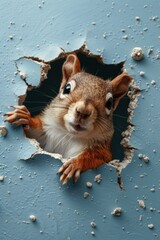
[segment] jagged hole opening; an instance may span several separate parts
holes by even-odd
[[[28,109],[32,116],[39,114],[54,97],[58,94],[61,81],[62,77],[62,66],[66,58],[61,56],[57,59],[50,62],[51,68],[48,73],[46,81],[41,82],[40,86],[27,91],[25,99],[23,103]],[[82,69],[88,73],[98,76],[105,80],[109,79],[111,80],[117,76],[122,73],[124,66],[124,61],[117,64],[104,64],[101,60],[101,58],[97,56],[93,56],[85,52],[77,51],[77,55],[80,61]],[[121,135],[123,131],[127,129],[128,124],[127,122],[128,116],[128,112],[127,110],[130,102],[130,98],[126,95],[122,99],[113,116],[113,120],[115,131],[113,138],[112,145],[113,159],[119,159],[121,162],[124,158],[124,149],[121,143],[122,137]]]

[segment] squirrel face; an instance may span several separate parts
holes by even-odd
[[[58,100],[60,105],[66,104],[67,108],[65,113],[63,117],[62,115],[64,126],[68,132],[78,137],[89,138],[102,137],[106,134],[110,136],[113,132],[112,120],[113,104],[112,90],[110,81],[105,81],[97,77],[84,72],[80,72],[73,75],[66,84],[60,91]]]
[[[47,114],[45,115],[50,115],[50,119],[54,119],[53,127],[58,126],[65,134],[67,133],[73,137],[85,139],[89,140],[106,141],[111,141],[112,136],[114,131],[112,120],[112,114],[119,102],[122,97],[126,94],[131,78],[127,73],[123,73],[111,81],[109,80],[105,80],[82,71],[81,72],[80,63],[78,57],[74,54],[69,54],[64,64],[62,69],[63,75],[62,81],[59,93],[57,97],[53,100],[46,110]]]

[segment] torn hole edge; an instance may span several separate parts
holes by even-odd
[[[86,43],[84,43],[81,48],[78,49],[70,52],[65,52],[64,48],[59,48],[61,49],[61,53],[51,61],[45,61],[37,57],[31,56],[25,56],[20,58],[15,61],[15,64],[19,75],[26,85],[26,91],[27,93],[27,90],[31,90],[38,87],[41,83],[41,82],[46,80],[48,72],[51,68],[50,63],[57,60],[65,57],[69,54],[74,52],[75,53],[82,53],[90,57],[95,58],[99,63],[104,64],[102,55],[96,55],[90,52],[88,48],[87,47]],[[119,186],[121,190],[124,190],[121,174],[122,170],[128,166],[132,161],[133,155],[136,148],[133,146],[129,145],[130,140],[132,133],[135,128],[135,127],[132,122],[132,119],[134,115],[134,112],[137,106],[138,99],[139,95],[140,97],[141,91],[133,78],[130,84],[130,89],[127,94],[130,100],[128,108],[128,117],[127,121],[128,125],[126,129],[121,133],[122,137],[121,144],[124,150],[124,156],[123,161],[119,162],[121,161],[118,159],[114,159],[108,163],[106,163],[107,165],[116,169],[117,177],[117,181]],[[40,80],[38,85],[36,86],[28,85],[27,80],[21,71],[20,71],[16,62],[21,59],[28,59],[32,60],[37,63],[40,64]],[[35,139],[30,139],[26,137],[33,146],[35,146],[36,150],[28,159],[35,157],[34,156],[38,154],[42,154],[50,156],[56,159],[59,159],[63,164],[66,160],[61,156],[63,155],[56,153],[50,153],[42,149],[39,144]],[[17,96],[18,98],[18,105],[21,105],[24,101],[26,97],[26,93],[24,95]],[[125,71],[124,67],[121,71]],[[121,62],[125,63],[125,61]],[[23,159],[23,160],[27,160],[27,159]]]

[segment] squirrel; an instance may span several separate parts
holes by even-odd
[[[104,80],[98,77],[85,72],[81,69],[80,62],[76,54],[73,53],[68,55],[62,67],[62,80],[58,94],[39,115],[32,117],[29,111],[24,105],[18,106],[12,106],[13,110],[3,115],[8,117],[4,120],[17,126],[22,125],[25,133],[27,137],[36,139],[44,150],[54,153],[58,153],[68,160],[60,167],[58,173],[61,174],[60,179],[65,185],[73,176],[75,183],[79,178],[81,173],[89,169],[97,168],[99,166],[112,160],[111,144],[114,131],[113,120],[112,121],[113,113],[121,99],[127,92],[132,78],[125,72],[123,72],[112,80]]]

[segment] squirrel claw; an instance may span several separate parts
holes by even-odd
[[[63,166],[58,170],[59,171],[57,172],[62,174],[60,178],[60,181],[63,182],[63,185],[67,183],[70,179],[71,178],[73,177],[74,178],[74,182],[77,182],[78,178],[79,180],[81,170],[80,169],[79,164],[76,162],[79,161],[75,159],[71,159],[69,160],[63,164]]]

